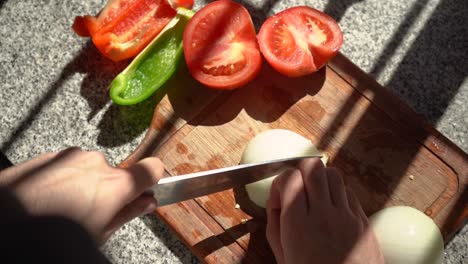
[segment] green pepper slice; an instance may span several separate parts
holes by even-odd
[[[177,68],[183,53],[182,40],[185,27],[187,23],[193,15],[194,11],[182,8],[178,8],[176,17],[169,22],[159,35],[127,66],[127,68],[123,71],[112,81],[110,89],[110,96],[114,103],[121,105],[133,105],[143,101],[148,98],[166,82],[173,74]]]

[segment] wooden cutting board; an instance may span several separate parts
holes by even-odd
[[[434,219],[442,231],[446,242],[465,223],[468,215],[467,200],[467,155],[413,112],[408,106],[369,77],[340,53],[321,71],[303,78],[291,79],[279,75],[265,63],[258,78],[246,87],[233,91],[216,91],[205,88],[192,79],[185,68],[180,69],[156,98],[162,98],[154,112],[153,120],[145,138],[140,145],[120,166],[127,167],[143,157],[151,155],[158,157],[165,163],[167,174],[175,175],[235,165],[239,163],[243,151],[248,141],[261,131],[274,128],[288,129],[307,137],[322,151],[328,154],[331,166],[336,166],[344,172],[346,184],[354,190],[368,215],[388,206],[407,205],[419,209]],[[260,263],[272,263],[274,259],[265,237],[265,212],[250,202],[242,189],[230,190],[160,208],[156,211],[179,236],[200,260],[207,263],[230,263],[237,262]]]

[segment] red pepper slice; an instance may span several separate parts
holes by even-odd
[[[114,61],[118,61],[135,57],[153,38],[157,36],[169,21],[176,16],[176,11],[167,0],[109,0],[103,10],[96,16],[89,15],[76,17],[73,26],[73,30],[79,35],[84,37],[91,36],[93,43],[103,55]],[[187,0],[190,2],[184,1],[184,5],[190,6],[192,0]],[[178,1],[174,3],[177,5]]]

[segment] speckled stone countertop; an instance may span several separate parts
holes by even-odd
[[[104,0],[79,1],[75,0],[1,0],[0,5],[0,149],[15,164],[47,151],[57,151],[69,146],[80,146],[84,149],[97,149],[103,151],[113,165],[127,156],[140,142],[149,122],[148,118],[136,118],[124,110],[111,104],[106,90],[113,77],[124,68],[123,64],[115,64],[101,57],[89,40],[77,37],[70,28],[75,15],[96,14],[104,4]],[[269,15],[290,6],[306,4],[325,11],[339,21],[343,31],[345,43],[341,51],[361,68],[401,97],[418,112],[427,118],[440,131],[467,152],[468,148],[468,43],[468,2],[464,0],[398,0],[392,1],[370,0],[319,0],[315,1],[293,0],[252,0],[243,2],[250,11],[257,26]],[[196,259],[168,228],[155,216],[146,216],[134,220],[123,227],[101,248],[113,263],[198,263]],[[468,227],[466,226],[446,247],[446,263],[467,263],[468,245]],[[196,0],[196,9],[200,8],[205,2]],[[140,117],[152,116],[150,113],[139,113]],[[128,120],[142,119],[134,124]]]

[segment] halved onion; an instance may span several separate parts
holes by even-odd
[[[383,209],[372,215],[369,219],[380,245],[386,264],[405,264],[409,263],[416,264],[442,264],[444,257],[444,244],[442,236],[439,229],[432,219],[418,210],[407,206],[396,206]]]
[[[320,153],[310,140],[292,131],[281,129],[271,129],[263,132],[254,137],[247,145],[243,153],[241,161],[242,164],[267,161],[277,159],[315,155],[320,155]],[[246,185],[246,190],[249,197],[256,205],[264,208],[269,195],[272,182],[277,175],[270,175],[272,176],[263,180]],[[326,165],[327,158],[325,157],[321,159]]]

